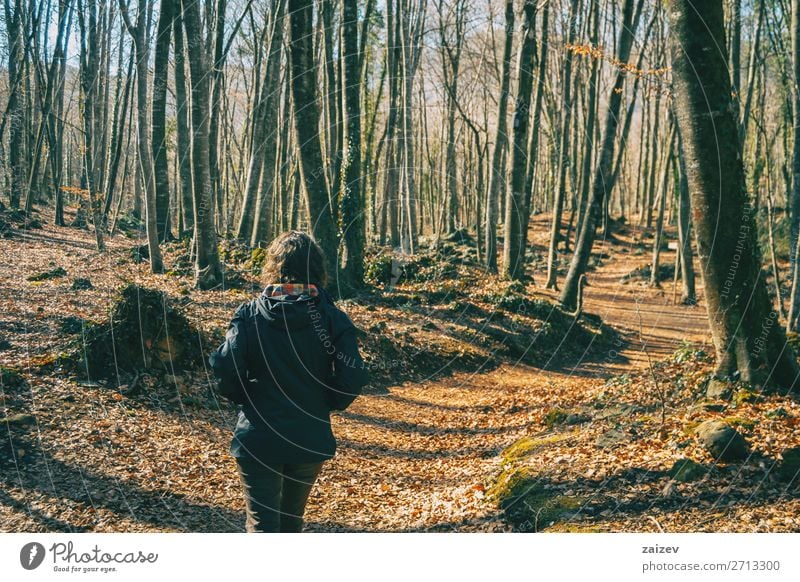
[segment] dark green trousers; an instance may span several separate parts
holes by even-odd
[[[298,532],[302,530],[305,507],[311,490],[321,470],[323,463],[277,464],[265,464],[251,458],[237,458],[240,476],[243,486],[246,505],[246,532]]]

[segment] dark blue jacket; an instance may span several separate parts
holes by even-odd
[[[219,393],[241,406],[230,452],[236,457],[252,457],[267,463],[305,463],[322,461],[335,455],[336,444],[330,424],[330,410],[344,410],[359,394],[368,381],[368,375],[358,350],[355,327],[347,315],[336,307],[327,292],[319,287],[319,295],[313,298],[307,295],[274,297],[262,296],[238,307],[231,322],[224,342],[209,358],[218,381]]]

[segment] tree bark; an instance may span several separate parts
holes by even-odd
[[[9,149],[8,158],[11,171],[10,192],[10,205],[12,209],[18,209],[27,187],[27,169],[24,144],[25,132],[25,110],[24,87],[21,68],[24,63],[24,51],[25,39],[23,33],[23,0],[14,0],[13,5],[9,2],[5,1],[5,21],[8,38],[8,92],[7,108],[9,119]]]
[[[536,5],[533,0],[525,0],[523,8],[524,18],[520,35],[521,43],[518,65],[517,97],[514,115],[509,188],[506,195],[506,209],[504,231],[504,248],[503,275],[508,279],[520,280],[525,277],[525,246],[522,234],[527,225],[524,221],[525,191],[527,176],[530,107],[533,83],[535,43],[535,23]]]
[[[285,0],[279,0],[278,21],[272,39],[268,66],[269,70],[265,86],[269,93],[265,116],[265,126],[268,132],[265,137],[261,159],[261,177],[256,198],[255,217],[251,239],[251,246],[267,245],[272,227],[273,199],[275,194],[275,175],[277,167],[288,169],[287,165],[278,165],[282,159],[278,153],[279,116],[281,97],[281,70],[280,63],[283,52]],[[283,123],[283,142],[287,141],[290,123],[287,121]],[[288,87],[284,85],[285,95],[285,110],[289,110]]]
[[[295,128],[300,156],[300,167],[312,233],[325,252],[329,277],[334,281],[337,275],[338,257],[337,234],[332,212],[326,177],[319,131],[320,107],[316,92],[317,82],[317,70],[313,47],[313,0],[289,0],[291,82],[294,111]]]
[[[152,149],[155,195],[156,201],[156,222],[159,241],[166,241],[172,238],[169,209],[170,201],[169,168],[167,156],[166,123],[168,72],[172,25],[174,17],[176,0],[161,0],[155,45],[153,83],[152,110],[151,114],[152,124]]]
[[[346,284],[353,289],[363,286],[365,233],[364,228],[364,202],[361,184],[361,78],[358,37],[358,0],[342,0],[342,36],[344,67],[343,82],[343,91],[345,118],[345,148],[343,161],[340,200],[345,256],[343,273]]]
[[[692,305],[696,302],[695,278],[691,240],[690,194],[686,166],[683,154],[682,139],[678,130],[677,135],[678,143],[677,156],[679,167],[679,209],[678,230],[682,291],[681,303]]]
[[[545,285],[547,289],[556,288],[556,263],[557,248],[560,236],[561,220],[566,190],[567,169],[570,164],[570,157],[568,153],[569,143],[569,132],[571,116],[569,113],[572,109],[572,68],[573,52],[571,48],[575,42],[577,23],[578,0],[571,0],[568,24],[569,29],[567,43],[568,47],[566,52],[562,77],[562,119],[558,150],[558,157],[557,184],[554,196],[550,236],[547,260],[547,276]]]
[[[799,242],[800,238],[800,0],[792,0],[791,32],[792,50],[792,74],[791,78],[793,135],[791,165],[791,174],[792,178],[790,203],[790,249],[792,269],[792,280],[800,279],[800,268],[796,249],[800,246]],[[794,293],[790,304],[789,313],[795,317],[790,317],[788,324],[789,329],[796,329],[797,325],[796,319],[800,312],[800,293]]]
[[[176,153],[180,185],[181,207],[183,227],[186,230],[194,230],[194,201],[192,177],[191,160],[190,106],[187,94],[187,87],[185,53],[185,45],[183,35],[183,23],[181,14],[176,14],[173,23],[175,52],[174,69],[176,120]]]
[[[606,191],[613,169],[613,157],[623,89],[626,73],[623,68],[618,67],[609,99],[601,150],[593,179],[591,197],[581,228],[560,299],[561,304],[567,309],[572,310],[576,308],[581,276],[585,274],[594,240],[596,228],[605,206],[604,201],[606,196],[611,194]],[[616,59],[618,63],[628,63],[636,27],[633,15],[633,0],[625,0],[623,11],[623,22],[621,27]],[[643,0],[639,0],[639,6],[635,13],[640,14]]]
[[[717,355],[716,375],[725,378],[739,376],[743,380],[758,386],[772,384],[791,389],[796,383],[799,371],[794,352],[786,342],[786,336],[768,297],[765,280],[761,273],[761,256],[756,235],[755,217],[746,192],[744,171],[738,139],[738,120],[724,54],[719,49],[724,43],[723,10],[721,0],[710,0],[700,3],[689,0],[670,0],[670,43],[676,112],[682,138],[693,211],[698,251],[704,282],[709,321]]]
[[[198,4],[193,0],[182,0],[184,26],[191,82],[192,167],[193,171],[195,262],[195,285],[201,289],[211,289],[222,282],[222,274],[217,245],[217,237],[215,227],[215,209],[211,186],[209,154],[209,108],[210,90],[209,86],[210,68],[202,30]]]
[[[497,128],[492,159],[490,185],[487,193],[486,208],[485,241],[486,246],[485,259],[487,269],[491,272],[497,272],[497,228],[499,204],[506,178],[505,166],[506,152],[508,144],[507,123],[507,113],[515,18],[514,4],[513,0],[507,0],[505,11],[505,37],[501,78],[501,84],[497,117]]]

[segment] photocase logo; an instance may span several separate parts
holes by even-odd
[[[30,542],[23,546],[20,553],[20,562],[23,568],[27,570],[33,570],[40,566],[45,557],[45,549],[43,545],[37,542]]]

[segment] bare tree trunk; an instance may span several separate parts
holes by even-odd
[[[191,85],[192,163],[193,172],[195,261],[195,285],[201,289],[210,289],[220,284],[222,280],[222,273],[217,246],[215,211],[211,182],[209,155],[209,145],[210,93],[209,89],[210,69],[201,23],[198,4],[193,0],[182,0],[183,19],[190,73]]]
[[[194,230],[194,199],[192,177],[191,160],[190,106],[187,94],[187,86],[182,14],[177,13],[173,21],[175,56],[174,67],[176,122],[176,154],[180,186],[181,205],[183,228],[187,230]]]
[[[25,86],[21,69],[24,65],[24,4],[22,0],[14,0],[13,5],[8,0],[4,3],[5,9],[5,22],[8,38],[8,78],[9,90],[7,105],[9,120],[9,164],[11,172],[10,189],[10,207],[17,210],[27,187],[27,170],[24,144],[25,134],[25,103],[24,94]]]
[[[613,169],[613,157],[623,89],[626,73],[623,68],[618,67],[609,99],[601,150],[593,180],[591,197],[576,245],[560,299],[561,304],[572,311],[576,308],[581,276],[585,274],[594,240],[597,224],[603,213],[605,196],[611,193],[606,193],[606,185],[610,180]],[[622,17],[623,19],[617,51],[617,63],[628,63],[637,22],[634,22],[633,0],[625,0]],[[637,15],[641,13],[641,7],[644,0],[639,0],[639,5],[636,11]]]
[[[682,292],[681,303],[692,305],[696,303],[695,276],[693,264],[693,256],[691,244],[691,223],[690,196],[686,165],[683,153],[682,139],[678,130],[677,135],[677,157],[679,165],[679,210],[678,229]]]
[[[550,236],[547,261],[547,275],[545,288],[557,288],[556,281],[557,277],[555,264],[560,233],[562,213],[566,189],[567,169],[570,164],[568,151],[569,145],[569,134],[572,105],[572,68],[573,52],[571,48],[575,42],[577,23],[578,0],[571,0],[569,14],[569,28],[567,44],[569,48],[566,52],[562,77],[562,112],[563,112],[558,150],[559,161],[558,165],[557,184],[554,196]]]
[[[99,94],[99,75],[98,71],[100,55],[97,15],[97,5],[95,0],[90,0],[82,11],[79,3],[81,38],[81,86],[83,94],[83,123],[84,171],[89,211],[92,217],[98,251],[102,252],[105,250],[98,192],[99,184],[97,168],[100,164],[96,142],[99,138],[96,132],[97,101],[101,98]]]
[[[152,112],[152,150],[155,194],[156,198],[156,222],[159,241],[166,241],[172,238],[169,209],[170,201],[169,168],[167,157],[166,131],[167,127],[166,117],[169,53],[176,4],[181,0],[161,0],[155,45],[153,83]]]
[[[498,208],[506,178],[505,164],[508,141],[507,126],[507,112],[515,19],[514,4],[513,0],[507,0],[505,11],[505,36],[500,92],[497,117],[497,128],[492,159],[490,183],[486,203],[486,222],[485,229],[486,251],[485,258],[487,269],[491,272],[497,272],[497,236]]]
[[[149,23],[147,3],[143,2],[138,6],[136,24],[129,17],[127,0],[119,0],[121,13],[127,29],[133,38],[133,42],[136,53],[137,101],[137,143],[143,183],[149,256],[152,273],[163,273],[163,264],[159,244],[156,210],[156,199],[149,128],[148,105],[150,97],[148,88],[149,80],[148,64],[150,51],[148,33]]]
[[[718,48],[724,44],[722,0],[710,0],[701,4],[690,0],[671,0],[669,9],[671,29],[670,41],[676,112],[682,137],[693,210],[698,250],[703,275],[710,327],[717,353],[716,375],[723,378],[732,377],[737,371],[743,381],[759,386],[773,384],[792,389],[800,373],[793,350],[786,342],[785,334],[770,303],[761,269],[761,258],[752,211],[745,188],[745,180],[738,139],[738,122],[724,55]]]
[[[527,175],[530,107],[534,74],[535,32],[536,5],[534,0],[525,0],[523,8],[524,19],[521,31],[521,44],[518,65],[517,97],[514,118],[511,156],[510,185],[506,197],[503,275],[509,279],[522,280],[525,275],[525,247],[522,232],[528,225],[524,222],[525,190]]]
[[[792,272],[792,298],[790,302],[788,328],[794,330],[797,326],[797,318],[800,314],[800,294],[796,290],[797,286],[796,281],[800,280],[800,263],[797,250],[800,246],[800,80],[800,0],[792,0],[791,36],[792,46],[792,76],[791,81],[792,93],[793,135],[791,165],[792,186],[790,201],[790,241]]]
[[[326,253],[329,276],[335,281],[338,267],[337,237],[326,180],[319,130],[320,108],[316,93],[317,75],[316,63],[314,58],[312,26],[313,20],[313,0],[289,0],[291,83],[298,148],[300,152],[300,169],[305,188],[305,199],[309,215],[309,220],[313,234]]]
[[[669,136],[666,142],[664,157],[660,181],[658,189],[659,201],[659,205],[654,236],[652,261],[651,266],[651,272],[650,285],[656,287],[660,287],[659,273],[660,267],[660,255],[662,242],[666,203],[668,192],[669,177],[673,152],[673,147],[675,138],[676,128],[674,121],[672,121]]]
[[[365,234],[364,229],[364,199],[361,187],[361,78],[358,47],[358,0],[342,0],[342,43],[344,64],[343,87],[345,118],[345,155],[343,161],[340,199],[344,246],[346,255],[343,272],[347,284],[352,288],[363,287]]]
[[[265,87],[269,91],[268,104],[265,113],[265,126],[268,132],[265,136],[265,141],[261,158],[261,178],[255,205],[255,218],[250,242],[252,246],[264,245],[268,242],[272,226],[273,201],[275,188],[276,161],[281,159],[277,153],[279,129],[279,107],[281,99],[281,73],[280,64],[283,51],[285,0],[279,0],[278,23],[273,35],[268,65],[269,69]],[[290,105],[287,81],[286,86],[285,110],[289,111]],[[289,121],[284,122],[284,142],[288,136]]]

